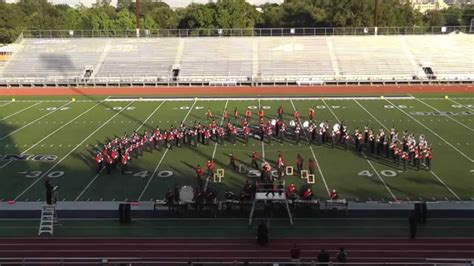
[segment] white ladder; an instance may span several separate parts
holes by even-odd
[[[53,236],[53,232],[54,224],[57,223],[57,216],[55,208],[55,205],[42,205],[41,219],[39,229],[38,235],[40,236],[44,234],[45,235],[49,235]]]

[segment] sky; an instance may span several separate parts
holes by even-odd
[[[174,8],[177,7],[183,7],[188,5],[193,2],[196,3],[206,3],[210,1],[208,0],[163,0],[161,1],[165,2]],[[68,4],[72,6],[74,6],[79,3],[81,2],[82,3],[86,6],[91,6],[93,2],[94,4],[97,0],[48,0],[56,4]],[[252,4],[258,5],[263,4],[267,2],[277,3],[281,3],[284,1],[282,0],[246,0]],[[17,0],[7,0],[7,2],[14,2]],[[117,0],[112,0],[113,4],[117,2]]]

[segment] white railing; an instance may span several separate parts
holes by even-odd
[[[214,28],[188,29],[140,29],[137,35],[136,29],[120,30],[27,30],[23,31],[23,38],[96,38],[107,37],[128,38],[167,37],[214,37],[275,36],[310,36],[321,35],[325,36],[332,35],[401,35],[424,34],[446,34],[454,32],[472,33],[469,24],[465,26],[447,26],[421,27],[417,26],[409,27],[346,27],[292,28],[245,28],[223,29]]]

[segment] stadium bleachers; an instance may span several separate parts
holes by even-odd
[[[410,80],[415,76],[426,78],[421,66],[430,66],[438,79],[474,79],[474,35],[466,34],[448,34],[442,35],[339,36],[269,37],[139,38],[24,39],[19,45],[19,49],[0,72],[0,78],[40,77],[45,78],[80,78],[85,66],[94,66],[92,78],[103,78],[120,77],[129,78],[144,77],[166,81],[172,80],[172,67],[180,69],[178,80],[184,82],[195,81],[238,80],[236,81],[253,80],[270,82],[275,81],[295,81],[308,79],[329,80]]]

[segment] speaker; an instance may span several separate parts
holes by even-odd
[[[421,203],[421,222],[422,224],[426,224],[427,220],[427,206],[426,202],[422,202],[424,203]]]
[[[421,223],[422,222],[422,218],[421,207],[422,203],[415,203],[415,209],[414,207],[416,221],[417,223]]]
[[[122,203],[123,204],[119,204],[119,221],[122,225],[123,224],[131,223],[131,205]]]

